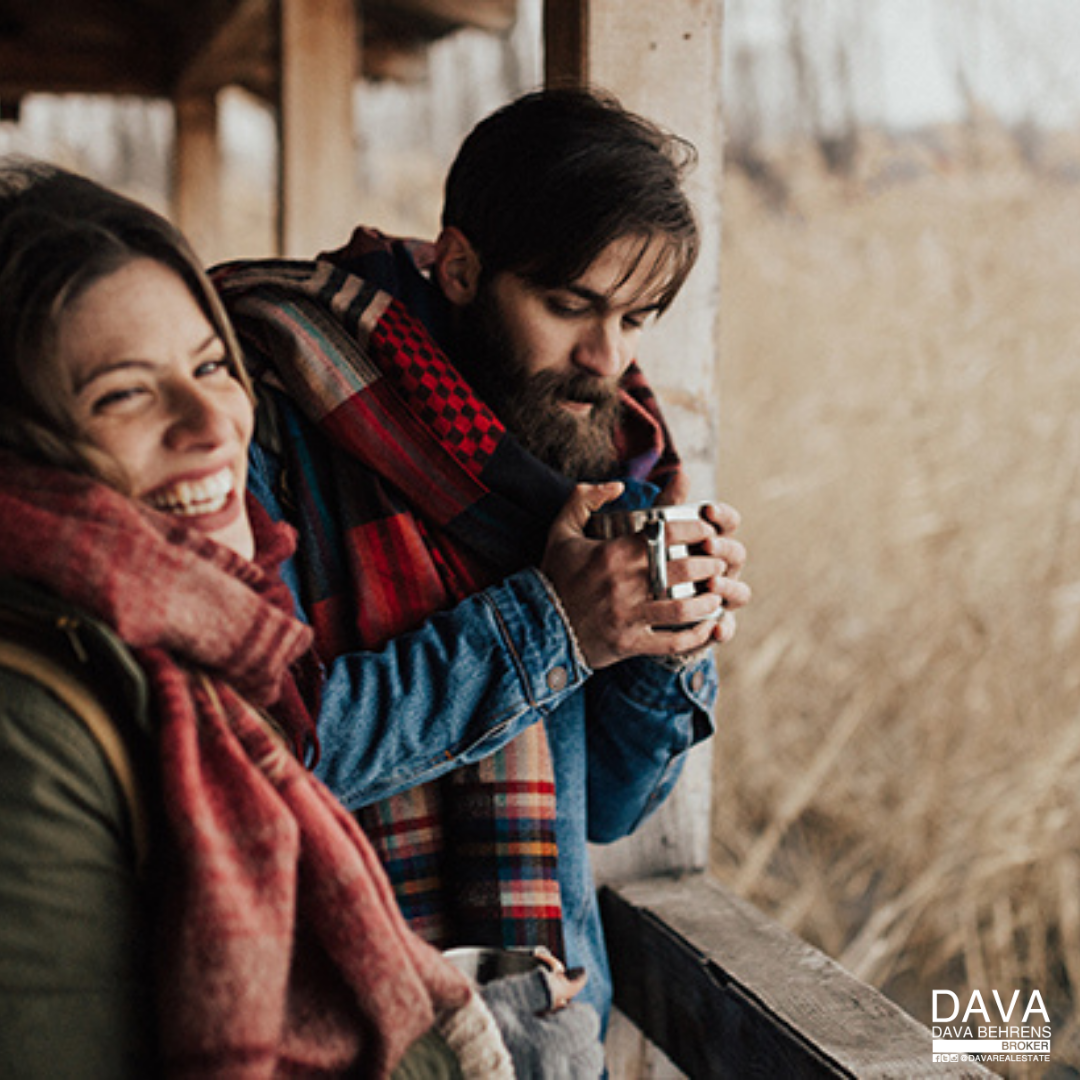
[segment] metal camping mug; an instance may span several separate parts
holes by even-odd
[[[443,957],[460,971],[480,986],[502,977],[526,973],[549,966],[535,950],[527,948],[504,948],[481,946],[454,947],[443,951]]]
[[[702,517],[704,509],[710,505],[707,501],[634,510],[616,510],[602,509],[591,514],[585,533],[595,539],[607,540],[638,533],[642,534],[648,549],[651,593],[655,599],[681,599],[695,595],[695,585],[689,582],[668,586],[668,562],[689,556],[689,550],[686,545],[667,546],[667,524],[671,522],[696,520]]]

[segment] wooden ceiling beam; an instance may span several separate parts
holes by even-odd
[[[0,97],[17,100],[28,92],[126,94],[153,97],[168,96],[170,89],[163,55],[149,43],[92,49],[56,39],[38,44],[24,40],[14,41],[0,37]]]
[[[178,55],[175,77],[175,93],[181,96],[215,91],[227,85],[238,85],[268,100],[273,100],[277,94],[277,53],[273,0],[237,0],[227,4],[219,3],[203,4],[199,17],[191,22]]]
[[[389,16],[421,26],[425,24],[449,30],[467,27],[496,33],[509,31],[513,27],[517,13],[516,0],[381,0],[368,0],[362,6],[368,23]]]
[[[226,85],[239,85],[271,103],[279,94],[275,26],[278,0],[8,0],[0,6],[0,97],[15,102],[28,92],[129,94],[162,98],[212,93]],[[465,27],[498,34],[511,30],[517,17],[517,0],[354,0],[355,25],[363,27],[363,41],[358,40],[359,73],[373,78],[414,78],[424,70],[426,47],[436,39]]]

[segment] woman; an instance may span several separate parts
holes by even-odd
[[[310,631],[295,619],[277,568],[292,550],[292,532],[270,522],[244,494],[252,401],[232,332],[195,257],[177,232],[156,214],[78,177],[42,165],[0,166],[0,355],[7,390],[0,411],[0,599],[5,636],[55,654],[57,632],[105,705],[134,770],[142,802],[128,803],[97,741],[43,682],[0,668],[0,1059],[12,1076],[388,1076],[512,1076],[513,1066],[558,1028],[555,1075],[599,1072],[594,1020],[578,1005],[538,1018],[539,1007],[568,1001],[583,981],[548,977],[550,1000],[535,1001],[536,981],[495,983],[486,1007],[469,982],[405,927],[377,861],[354,821],[304,769],[296,754],[312,741]],[[144,863],[136,840],[145,803],[150,846]]]

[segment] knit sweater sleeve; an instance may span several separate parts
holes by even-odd
[[[87,1080],[148,1076],[154,1073],[150,1053],[153,1026],[144,887],[136,874],[134,847],[122,794],[99,747],[80,721],[37,683],[0,668],[0,1058],[5,1076],[35,1078],[76,1075]]]

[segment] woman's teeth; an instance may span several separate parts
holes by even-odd
[[[217,512],[224,507],[233,489],[233,479],[231,470],[226,468],[211,476],[195,481],[182,481],[168,488],[158,490],[145,500],[157,510],[181,516],[198,516]]]

